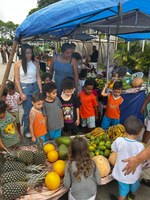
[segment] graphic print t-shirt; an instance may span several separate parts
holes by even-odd
[[[64,123],[69,124],[71,124],[75,122],[77,117],[76,114],[76,109],[79,108],[79,100],[75,95],[71,95],[73,96],[69,99],[71,100],[66,101],[62,99],[62,96],[60,99],[62,104],[62,108],[64,119]]]

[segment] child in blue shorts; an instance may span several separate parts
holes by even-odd
[[[124,124],[126,132],[126,136],[125,138],[121,137],[118,137],[113,143],[111,147],[113,152],[117,152],[117,158],[116,163],[113,170],[112,175],[118,182],[119,186],[119,196],[118,200],[122,200],[126,199],[127,194],[128,196],[128,200],[131,200],[135,198],[135,193],[139,187],[140,186],[139,179],[141,174],[142,168],[141,164],[138,166],[134,174],[125,175],[122,171],[126,165],[127,164],[121,161],[137,155],[144,149],[144,145],[140,142],[136,141],[136,139],[141,131],[141,130],[143,126],[142,122],[134,116],[130,116],[125,122]],[[113,195],[112,194],[111,199],[112,200],[117,200],[117,198]]]
[[[116,81],[113,86],[113,90],[110,94],[106,92],[106,87],[108,86],[105,86],[101,94],[103,96],[108,97],[107,102],[106,111],[102,121],[101,127],[105,130],[112,126],[116,125],[120,123],[120,105],[122,104],[123,100],[122,96],[121,98],[122,86],[122,82],[120,81]]]
[[[47,122],[48,136],[49,134],[50,139],[53,139],[52,140],[61,136],[61,131],[64,125],[63,115],[62,110],[62,105],[58,97],[57,96],[57,88],[55,84],[55,83],[52,82],[50,83],[45,84],[46,99],[45,100],[43,108],[43,114],[46,118]]]

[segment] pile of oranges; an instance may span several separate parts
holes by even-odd
[[[52,190],[56,190],[60,186],[61,182],[61,177],[65,176],[64,175],[65,170],[66,162],[62,160],[58,160],[59,156],[58,152],[56,150],[54,145],[52,144],[46,144],[44,147],[44,151],[47,155],[47,158],[50,163],[52,163],[53,167],[53,171],[49,172],[45,178],[45,184],[48,189]]]

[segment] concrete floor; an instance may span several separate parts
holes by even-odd
[[[98,190],[96,200],[109,200],[110,198],[109,199],[109,194],[110,194],[114,193],[113,194],[117,195],[118,191],[117,182],[115,181],[113,181],[108,184],[104,186],[98,186]],[[138,191],[135,199],[138,200],[150,200],[150,188],[145,186],[141,185],[140,189]],[[0,84],[1,82],[5,71],[6,65],[2,65],[1,59],[1,55],[0,58]],[[29,140],[27,140],[24,138],[21,143],[21,144],[25,145],[25,144],[29,145],[30,144]],[[13,65],[12,67],[9,78],[11,80],[13,80]],[[59,199],[61,200],[67,200],[68,198],[67,199],[67,194],[65,195],[64,196]]]

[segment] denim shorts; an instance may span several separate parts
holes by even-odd
[[[91,116],[93,117],[86,118],[82,118],[81,121],[81,126],[84,127],[88,126],[88,128],[95,128],[96,124],[95,126],[95,116]]]
[[[123,197],[127,196],[127,194],[131,191],[133,193],[135,193],[138,189],[140,187],[140,183],[138,179],[135,183],[131,184],[127,184],[120,182],[118,182],[119,186],[119,195]]]

